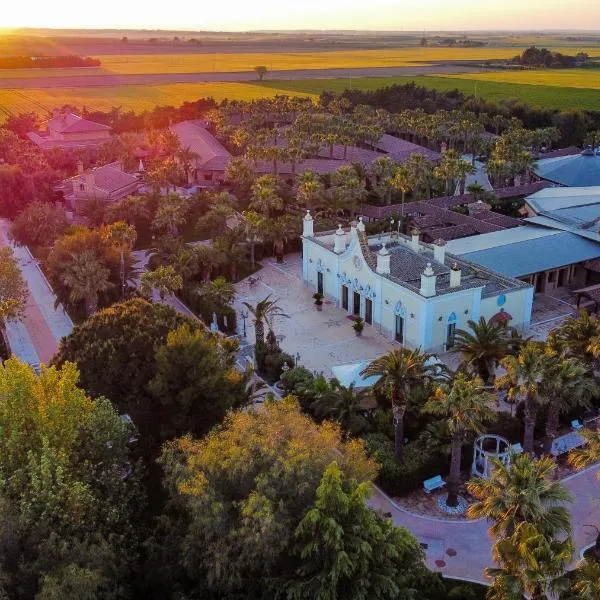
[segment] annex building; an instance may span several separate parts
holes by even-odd
[[[446,351],[453,346],[456,329],[466,329],[468,321],[483,317],[521,328],[530,324],[534,287],[523,281],[497,272],[447,252],[443,239],[433,244],[422,243],[416,230],[410,237],[395,233],[367,237],[362,218],[348,230],[338,227],[337,231],[314,233],[313,217],[308,212],[303,221],[303,280],[316,291],[331,299],[350,316],[360,316],[369,324],[379,328],[388,337],[406,346],[435,352]]]

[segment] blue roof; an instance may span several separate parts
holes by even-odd
[[[584,153],[580,154],[548,159],[539,160],[534,171],[541,178],[564,186],[575,187],[600,186],[600,156],[596,153]]]
[[[561,232],[556,234],[493,247],[460,255],[465,259],[489,268],[503,275],[514,277],[520,277],[538,272],[557,268],[591,259],[600,258],[600,244],[572,233],[566,232]]]

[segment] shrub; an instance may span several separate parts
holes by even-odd
[[[298,393],[301,389],[311,385],[314,379],[313,373],[303,366],[297,366],[282,374],[281,377],[282,386],[286,394],[293,394],[298,396]]]
[[[266,378],[269,383],[273,383],[280,379],[283,370],[283,366],[286,362],[291,368],[294,363],[294,358],[290,355],[284,352],[277,352],[277,353],[266,354],[264,361],[264,373]]]

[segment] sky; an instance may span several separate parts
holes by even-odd
[[[102,28],[169,29],[235,31],[281,29],[301,29],[416,30],[420,31],[481,29],[488,30],[600,29],[600,0],[222,0],[210,2],[199,0],[105,0],[98,2],[83,2],[79,0],[4,0],[0,15],[0,27]]]

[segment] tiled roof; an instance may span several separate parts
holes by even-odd
[[[181,122],[170,126],[170,130],[178,136],[182,147],[188,148],[197,155],[198,167],[203,168],[211,159],[220,158],[220,163],[211,163],[216,166],[218,164],[226,166],[231,156],[227,150],[206,128],[206,123],[199,120]]]
[[[430,160],[435,161],[441,159],[441,154],[432,150],[391,135],[383,134],[379,140],[374,143],[374,147],[388,154],[397,162],[403,162],[408,160],[412,154],[419,154]]]
[[[94,174],[94,183],[96,187],[110,193],[114,192],[138,182],[138,178],[123,171],[118,163],[111,163],[88,171]],[[63,186],[68,182],[81,178],[80,174],[63,181]]]

